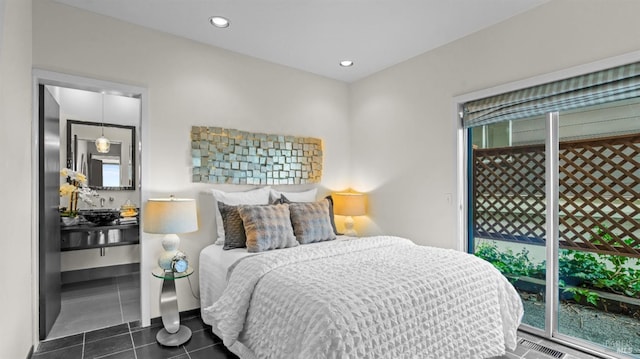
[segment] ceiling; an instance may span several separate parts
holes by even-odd
[[[347,82],[353,82],[383,69],[512,17],[548,1],[544,0],[107,0],[55,0],[59,2],[140,25],[286,66]],[[207,20],[215,14],[230,19],[231,25],[227,29],[214,28]],[[340,67],[338,63],[346,58],[355,62],[352,67]]]

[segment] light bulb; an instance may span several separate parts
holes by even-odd
[[[98,138],[95,142],[96,148],[99,153],[108,153],[110,149],[110,142],[103,134],[102,136]]]

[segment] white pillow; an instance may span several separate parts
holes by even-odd
[[[216,189],[210,189],[215,199],[215,209],[217,233],[217,238],[215,244],[220,245],[224,245],[225,234],[222,216],[217,203],[219,201],[229,205],[264,205],[269,203],[270,187],[268,186],[252,190],[240,192],[226,192]]]
[[[300,192],[283,192],[271,189],[271,202],[272,202],[279,198],[283,195],[291,202],[315,202],[317,194],[317,187],[309,190]]]

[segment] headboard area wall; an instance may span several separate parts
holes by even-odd
[[[308,137],[302,137],[256,133],[218,127],[193,126],[191,130],[192,181],[219,184],[278,185],[293,185],[317,183],[321,181],[323,165],[323,144],[321,139]]]

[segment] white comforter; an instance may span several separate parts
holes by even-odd
[[[392,237],[372,237],[364,239],[335,241],[329,245],[304,245],[240,259],[232,270],[227,287],[221,298],[209,307],[203,309],[203,318],[224,341],[225,346],[244,359],[261,358],[283,359],[288,358],[454,358],[458,359],[485,358],[504,354],[505,347],[516,347],[516,333],[523,311],[520,298],[510,283],[487,262],[462,252],[415,245],[406,239]]]

